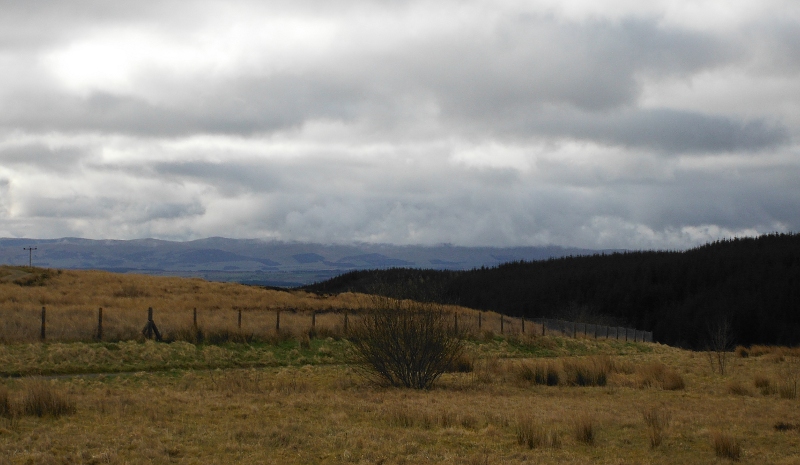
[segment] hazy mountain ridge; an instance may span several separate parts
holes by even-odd
[[[331,245],[213,237],[194,241],[180,242],[152,239],[126,240],[97,240],[77,238],[43,239],[0,238],[0,264],[27,265],[29,256],[24,247],[37,247],[33,254],[33,266],[72,269],[99,269],[121,272],[137,272],[161,275],[197,276],[212,280],[283,286],[296,286],[324,280],[348,271],[397,267],[462,270],[498,265],[503,262],[515,260],[536,260],[573,255],[585,255],[602,252],[588,249],[556,247],[464,247],[448,245],[426,246],[401,246],[382,244]]]

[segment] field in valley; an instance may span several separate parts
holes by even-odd
[[[719,374],[718,355],[686,351],[661,345],[523,334],[511,325],[503,336],[490,324],[469,336],[460,372],[446,373],[430,391],[380,387],[368,382],[352,362],[352,349],[340,327],[340,313],[329,312],[332,322],[314,337],[308,337],[307,319],[285,320],[286,330],[274,333],[274,312],[260,324],[264,333],[245,342],[233,337],[213,343],[193,343],[179,338],[168,344],[141,340],[142,309],[156,307],[166,333],[179,333],[191,324],[191,308],[207,309],[205,323],[237,335],[234,307],[247,308],[254,321],[257,311],[351,309],[354,313],[368,305],[370,298],[353,294],[327,298],[202,281],[65,271],[38,278],[17,269],[0,270],[0,306],[4,342],[0,349],[0,463],[440,463],[451,464],[562,463],[800,463],[800,412],[796,386],[800,376],[800,351],[786,348],[757,347],[725,354],[725,374]],[[72,328],[44,343],[36,342],[38,328],[35,317],[28,336],[19,335],[27,314],[43,305],[62,315],[87,313],[85,319],[72,318]],[[92,341],[98,306],[130,326],[104,341]],[[37,413],[38,404],[60,407]],[[20,286],[19,279],[44,280]]]

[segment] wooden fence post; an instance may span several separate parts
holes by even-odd
[[[238,317],[237,326],[239,330],[241,330],[242,324],[242,312],[241,308],[239,309],[238,310]]]
[[[525,316],[523,315],[521,319],[521,326],[522,334],[525,334]]]
[[[501,335],[504,334],[504,318],[502,314],[501,313],[500,317]]]
[[[344,313],[344,318],[343,325],[345,334],[347,334],[348,330],[348,313],[346,310]]]
[[[276,328],[276,333],[280,332],[280,316],[281,310],[277,310],[276,313],[276,325],[275,330]]]
[[[479,311],[478,316],[478,325],[479,331],[482,327],[482,311]]]
[[[40,338],[43,342],[44,341],[46,337],[46,308],[43,306],[41,310],[41,327]]]
[[[98,341],[101,341],[103,336],[103,309],[101,306],[98,311],[98,320],[97,333],[96,337]]]
[[[458,335],[458,314],[456,313],[454,313],[454,334]]]
[[[143,336],[150,340],[154,336],[157,341],[161,341],[162,337],[153,319],[153,308],[149,306],[148,311],[148,320],[145,326],[142,331]]]
[[[193,327],[196,331],[197,329],[197,310],[196,306],[193,310]]]

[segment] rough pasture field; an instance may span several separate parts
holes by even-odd
[[[13,463],[440,463],[451,464],[556,463],[759,463],[792,464],[800,458],[800,402],[797,397],[800,363],[797,349],[753,347],[730,353],[726,374],[720,376],[706,353],[685,351],[661,345],[485,332],[470,335],[459,371],[445,374],[429,391],[379,387],[364,379],[353,365],[351,344],[338,332],[312,337],[299,330],[280,337],[200,343],[121,340],[90,342],[92,337],[66,337],[61,342],[7,342],[0,346],[0,464]],[[42,286],[14,283],[22,274],[0,284],[0,310],[5,315],[12,307],[73,305],[76,311],[91,300],[123,313],[127,307],[138,316],[142,307],[170,308],[168,303],[183,302],[184,308],[211,302],[223,309],[252,292],[259,305],[268,305],[266,291],[199,281],[66,271],[48,276]],[[299,306],[303,298],[320,308],[342,305],[313,296],[279,293],[286,306]],[[132,285],[147,297],[114,296]]]

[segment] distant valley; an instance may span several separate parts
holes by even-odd
[[[447,245],[427,246],[402,246],[379,244],[332,245],[242,239],[210,238],[184,242],[151,239],[131,240],[95,240],[75,238],[46,239],[2,238],[0,242],[0,263],[12,265],[28,265],[29,254],[23,248],[35,246],[32,257],[33,266],[70,269],[98,269],[126,273],[196,277],[217,281],[228,281],[279,287],[293,287],[323,281],[349,271],[371,269],[384,269],[396,267],[447,270],[467,270],[475,268],[496,266],[502,263],[521,260],[529,261],[574,255],[588,255],[607,251],[552,246],[499,248],[487,247],[463,247]]]

